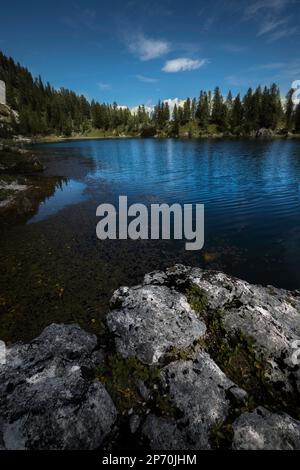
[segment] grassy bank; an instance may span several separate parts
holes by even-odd
[[[146,136],[141,133],[143,132],[126,132],[122,129],[111,130],[95,129],[93,128],[86,132],[78,134],[73,134],[69,136],[65,136],[52,134],[45,136],[37,136],[31,140],[36,143],[48,143],[73,140],[105,139],[136,138],[176,138],[187,139],[191,138],[206,139],[215,139],[230,138],[234,139],[243,138],[259,138],[253,134],[242,134],[238,135],[227,132],[220,132],[216,125],[210,124],[205,131],[197,126],[194,122],[178,128],[178,134],[174,134],[171,125],[161,129],[155,129]],[[273,131],[275,132],[260,136],[260,138],[277,139],[300,139],[300,134],[283,134],[278,131]]]

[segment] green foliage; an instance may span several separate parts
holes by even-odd
[[[220,134],[230,132],[235,135],[247,135],[263,127],[274,130],[281,124],[285,122],[286,130],[300,132],[300,111],[294,107],[289,92],[284,114],[282,107],[279,88],[274,83],[262,91],[259,86],[255,91],[250,88],[242,100],[239,94],[234,98],[230,90],[226,99],[223,98],[220,88],[216,87],[212,98],[211,91],[201,91],[198,100],[187,97],[183,105],[175,106],[171,114],[168,102],[159,101],[152,112],[148,112],[143,104],[133,113],[127,108],[118,106],[115,102],[111,104],[89,101],[83,96],[64,88],[56,90],[48,83],[43,83],[41,77],[33,78],[29,71],[6,56],[0,50],[0,78],[6,82],[8,105],[19,113],[19,120],[13,123],[14,131],[24,135],[60,135],[68,137],[75,135],[87,135],[94,129],[106,135],[140,135],[147,138],[156,135],[164,137],[177,137],[182,135],[192,137],[211,135],[210,129],[214,128],[216,133]],[[1,128],[0,133],[4,135],[6,131]],[[182,131],[187,127],[188,132]]]
[[[202,336],[191,346],[184,349],[175,347],[175,346],[170,347],[170,348],[165,355],[165,358],[164,363],[170,363],[170,362],[182,360],[183,361],[193,360],[195,358],[195,354],[201,349],[205,348],[206,345],[205,340]]]
[[[214,448],[221,449],[230,447],[231,444],[233,439],[233,427],[231,423],[221,422],[219,422],[212,427],[210,431],[210,440]]]
[[[98,366],[96,372],[97,377],[106,387],[118,409],[125,410],[135,406],[141,406],[141,401],[136,388],[136,382],[139,380],[152,382],[158,378],[160,372],[158,368],[145,365],[135,358],[124,359],[121,355],[116,353],[108,356],[104,363]]]
[[[151,393],[147,402],[147,406],[157,415],[168,417],[175,417],[178,411],[166,396],[162,395],[159,389],[159,385],[160,368],[153,366],[149,366],[142,364],[137,358],[124,358],[118,353],[108,355],[103,364],[99,365],[96,370],[96,377],[105,385],[115,404],[119,411],[125,412],[132,408],[138,413],[142,410],[144,411],[144,399],[140,396],[137,385],[139,380],[144,382],[149,389]]]
[[[208,305],[208,300],[205,291],[198,286],[198,285],[193,283],[186,291],[186,293],[187,299],[191,306],[196,312],[200,313],[204,310],[205,310]]]

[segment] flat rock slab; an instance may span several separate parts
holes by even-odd
[[[98,381],[93,379],[93,371],[97,356],[96,350],[97,340],[95,336],[85,332],[78,325],[57,325],[53,324],[45,329],[40,336],[28,344],[17,344],[7,350],[6,363],[0,367],[0,446],[4,449],[94,449],[100,447],[103,440],[109,433],[116,419],[117,413],[114,405],[104,386]]]
[[[171,348],[186,349],[203,337],[206,331],[205,323],[201,321],[196,313],[191,307],[184,295],[166,286],[152,285],[145,285],[132,288],[122,288],[115,292],[111,304],[120,306],[107,314],[107,324],[110,331],[115,335],[116,350],[125,357],[135,357],[147,365],[157,364]]]

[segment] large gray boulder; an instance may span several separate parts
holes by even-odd
[[[103,440],[110,432],[116,419],[117,413],[114,405],[104,386],[94,378],[93,370],[100,357],[96,350],[97,340],[95,336],[85,332],[77,325],[59,325],[53,324],[45,329],[40,336],[28,344],[18,344],[6,350],[6,363],[0,366],[0,444],[3,449],[94,449],[100,447]]]
[[[161,396],[166,398],[176,412],[172,417],[152,410],[140,427],[143,439],[155,450],[182,449],[207,449],[220,446],[241,448],[298,448],[299,426],[300,355],[295,349],[300,343],[300,293],[271,287],[258,286],[219,272],[177,265],[164,271],[157,271],[146,275],[142,284],[132,288],[123,287],[114,294],[112,301],[112,310],[107,317],[107,324],[114,338],[117,351],[125,358],[134,357],[151,367],[155,365],[160,367],[159,388]],[[265,412],[250,412],[257,407]]]
[[[255,355],[261,357],[264,363],[265,374],[269,381],[283,383],[288,393],[292,391],[294,379],[299,384],[299,366],[294,361],[295,346],[300,339],[300,293],[296,291],[292,292],[270,286],[264,287],[250,284],[245,281],[232,277],[220,272],[206,271],[196,268],[189,271],[188,276],[191,281],[204,291],[207,299],[207,306],[208,314],[213,316],[216,311],[222,312],[222,327],[224,336],[234,337],[241,336],[251,341],[251,346]]]
[[[296,362],[296,348],[300,343],[300,291],[289,291],[271,286],[266,287],[255,285],[220,272],[200,269],[178,265],[163,272],[154,272],[145,276],[144,285],[172,286],[182,291],[183,286],[195,285],[204,293],[206,300],[206,307],[204,312],[198,312],[198,318],[209,322],[214,319],[217,314],[222,316],[222,333],[225,339],[242,337],[250,342],[253,354],[262,359],[264,363],[265,374],[269,381],[276,383],[281,382],[288,393],[292,391],[294,382],[298,384],[298,393],[300,389],[299,373],[300,353]]]
[[[148,437],[152,449],[211,449],[210,434],[215,426],[224,423],[229,414],[231,408],[230,397],[234,397],[234,390],[247,394],[241,390],[230,380],[226,376],[208,354],[201,351],[194,360],[174,362],[163,368],[161,373],[162,389],[167,395],[173,406],[180,411],[181,417],[174,422],[151,416],[147,419],[143,428],[144,436]]]
[[[244,450],[300,450],[300,422],[295,420],[285,413],[272,413],[262,407],[258,407],[254,412],[242,414],[235,422],[233,426],[234,430],[233,449]]]
[[[109,329],[115,336],[116,349],[125,357],[135,357],[147,364],[156,364],[173,346],[180,350],[187,348],[204,336],[206,329],[204,322],[200,320],[196,313],[191,307],[184,295],[166,286],[152,285],[144,285],[132,288],[122,288],[115,292],[111,303],[120,307],[108,313],[107,318],[107,324]]]

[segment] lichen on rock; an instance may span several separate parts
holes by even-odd
[[[94,449],[99,447],[111,430],[117,416],[117,411],[105,388],[99,381],[94,379],[95,355],[97,340],[95,336],[85,332],[75,325],[57,325],[53,324],[45,329],[40,336],[28,344],[19,344],[7,349],[6,363],[0,366],[0,445],[4,449]]]
[[[121,309],[115,309],[107,314],[107,324],[110,331],[115,337],[116,349],[125,357],[136,357],[145,364],[158,364],[171,347],[175,346],[179,349],[186,349],[205,334],[206,327],[203,321],[199,319],[196,313],[192,308],[184,295],[166,286],[152,285],[145,285],[125,290],[119,290],[114,294],[113,303],[121,305]]]
[[[130,442],[136,447],[156,450],[231,449],[300,449],[299,393],[300,389],[300,368],[293,358],[293,343],[300,340],[300,296],[298,291],[292,292],[271,287],[256,286],[222,273],[178,265],[164,271],[147,274],[142,284],[135,287],[122,287],[114,293],[107,317],[106,342],[100,352],[95,336],[86,333],[77,326],[52,325],[30,344],[17,344],[7,350],[7,365],[0,366],[0,445],[4,448],[75,448],[92,449],[104,445],[110,449],[118,448],[119,443]]]

